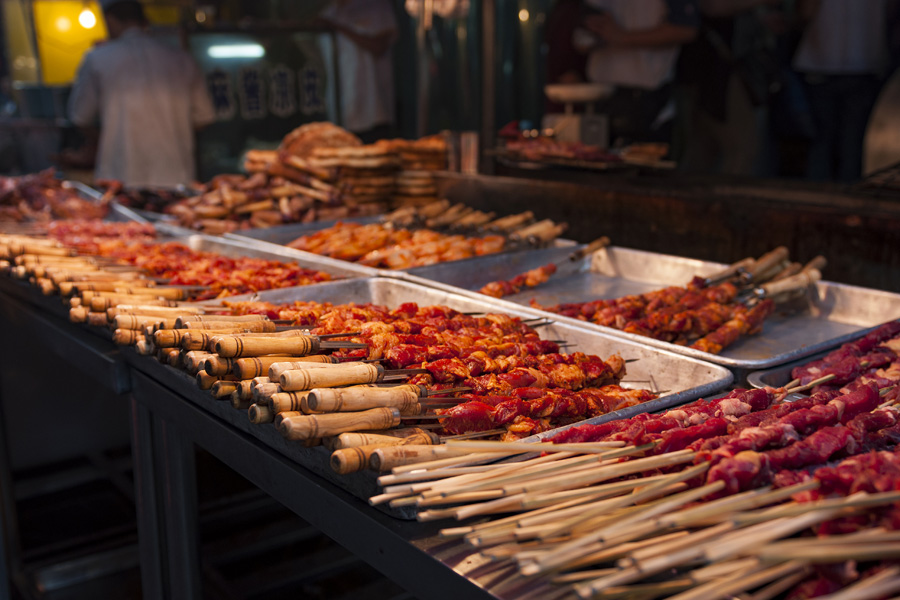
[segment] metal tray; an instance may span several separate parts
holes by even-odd
[[[587,329],[577,322],[571,323],[555,322],[539,329],[541,336],[546,339],[564,339],[576,345],[572,349],[605,357],[617,353],[627,359],[637,359],[628,365],[628,374],[622,384],[628,387],[642,387],[664,392],[661,398],[603,416],[608,420],[628,417],[641,412],[653,412],[673,407],[724,390],[732,381],[732,375],[726,368]],[[527,318],[533,316],[527,310],[480,295],[467,295],[457,290],[422,286],[396,277],[372,277],[325,283],[314,286],[285,288],[260,292],[254,296],[247,295],[230,297],[230,302],[254,298],[275,303],[288,303],[296,300],[341,303],[373,303],[394,307],[404,302],[414,301],[423,306],[440,304],[465,312],[499,312]],[[374,473],[357,473],[350,477],[328,473],[327,458],[320,450],[304,448],[305,452],[290,452],[292,458],[363,498],[367,498],[377,491]],[[402,518],[415,518],[412,512],[393,512],[389,513]],[[208,403],[222,405],[207,395]],[[554,429],[539,436],[545,437],[559,430]],[[538,435],[528,439],[537,440]]]
[[[378,216],[341,219],[336,221],[325,221],[303,224],[293,224],[268,228],[245,230],[225,234],[224,238],[239,240],[252,240],[257,243],[278,245],[282,247],[301,236],[311,234],[329,228],[339,221],[366,224],[379,222],[382,217]],[[485,259],[492,258],[496,261],[512,260],[519,261],[519,256],[541,251],[536,249],[527,248],[519,250],[511,250],[491,255],[464,259],[442,263],[439,265],[451,265],[457,268],[462,272],[472,272],[480,270]],[[543,250],[551,250],[561,248],[560,256],[566,256],[577,248],[578,244],[571,240],[557,238],[552,247]],[[400,270],[391,270],[381,269],[382,272],[408,272],[418,274],[420,270],[433,268],[429,266]],[[307,256],[321,256],[316,254],[298,250],[291,250]]]
[[[348,262],[299,251],[276,245],[245,240],[223,238],[194,233],[186,236],[176,237],[176,241],[181,241],[194,250],[213,252],[232,257],[250,257],[294,263],[304,268],[319,270],[341,278],[358,277],[370,277],[377,274],[378,270]]]
[[[870,328],[891,319],[900,317],[900,294],[824,281],[820,281],[808,299],[808,309],[791,304],[791,310],[781,308],[767,320],[762,333],[743,339],[716,355],[558,315],[553,316],[563,322],[579,322],[585,326],[617,336],[729,367],[734,371],[738,382],[743,382],[750,372],[793,361],[839,345]],[[544,306],[649,292],[670,285],[685,285],[694,275],[707,276],[725,268],[725,264],[617,247],[609,247],[598,251],[577,264],[565,266],[546,284],[502,300],[526,306],[532,298]],[[493,279],[507,279],[526,270],[545,264],[547,256],[534,255],[521,257],[521,262],[511,263],[507,272],[502,261],[485,268]],[[480,288],[489,276],[479,271],[455,273],[446,268],[441,274],[442,281],[463,285],[470,290]],[[437,265],[432,272],[417,271],[418,276],[436,277]]]
[[[791,373],[794,368],[820,359],[826,355],[829,351],[824,351],[813,355],[788,363],[767,369],[753,372],[748,375],[747,380],[748,384],[755,388],[771,387],[776,388],[782,387],[792,380]],[[844,342],[860,337],[865,334],[868,330],[861,332],[859,336],[853,336]]]
[[[299,237],[311,234],[332,227],[339,222],[346,223],[356,223],[362,225],[380,222],[383,217],[375,215],[364,217],[350,217],[341,219],[324,221],[317,221],[309,223],[296,223],[264,228],[256,228],[226,233],[223,237],[230,238],[243,239],[248,238],[280,245],[285,245]]]

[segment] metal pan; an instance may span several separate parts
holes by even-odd
[[[569,349],[605,357],[617,353],[627,359],[638,359],[628,365],[627,386],[667,391],[660,399],[643,404],[646,410],[659,410],[704,396],[727,387],[732,381],[731,373],[725,368],[583,327],[580,322],[555,322],[539,329],[543,339],[563,339],[573,344]],[[416,302],[421,306],[441,304],[465,312],[493,312],[528,318],[533,316],[529,311],[485,297],[472,297],[450,289],[445,290],[423,286],[396,278],[374,277],[326,283],[313,286],[277,289],[260,292],[255,296],[259,299],[275,303],[286,303],[299,300],[340,303],[372,303],[394,307],[404,302]],[[249,296],[235,296],[228,300],[238,301]]]
[[[755,388],[771,387],[776,388],[782,387],[792,380],[791,373],[794,368],[819,359],[826,355],[829,351],[826,351],[768,369],[752,372],[747,377],[747,381],[749,385]]]
[[[319,270],[341,278],[356,277],[370,277],[377,274],[378,270],[367,267],[270,244],[251,243],[247,240],[239,240],[193,233],[192,235],[176,238],[176,241],[181,241],[194,250],[213,252],[234,257],[251,257],[295,263],[304,268]]]
[[[836,346],[887,320],[900,317],[900,294],[824,281],[819,281],[808,299],[808,307],[792,305],[792,310],[781,308],[767,320],[762,333],[743,339],[716,355],[580,321],[586,326],[614,335],[729,367],[734,371],[738,382],[743,382],[749,373],[802,358]],[[502,300],[526,306],[533,299],[543,306],[644,293],[672,285],[685,285],[694,275],[707,276],[726,268],[723,264],[618,247],[610,247],[600,250],[566,271],[562,270],[546,284]],[[543,256],[526,256],[506,273],[502,264],[491,265],[491,277],[498,275],[495,279],[507,279],[526,270],[545,264]],[[471,282],[464,286],[470,290],[480,288],[488,277],[478,269],[465,274],[454,272],[441,280],[458,284],[467,277]],[[561,321],[572,321],[566,317],[555,316]]]
[[[543,339],[564,339],[575,344],[571,349],[605,357],[617,353],[627,359],[637,359],[628,365],[628,373],[622,385],[665,391],[660,398],[637,406],[603,416],[608,419],[623,418],[642,412],[653,412],[677,406],[701,397],[709,396],[728,387],[732,381],[732,374],[723,367],[587,329],[577,322],[571,323],[555,322],[539,329]],[[375,277],[348,280],[309,286],[264,291],[257,294],[231,297],[230,301],[252,298],[277,303],[299,301],[374,303],[394,307],[404,302],[414,301],[423,306],[440,304],[465,312],[500,312],[522,317],[531,317],[528,310],[483,296],[468,295],[452,288],[442,289],[424,286],[394,277]],[[327,454],[322,448],[304,449],[290,449],[297,444],[280,442],[275,447],[288,456],[364,499],[376,493],[375,474],[368,472],[339,476],[327,467]],[[401,518],[414,519],[415,511],[384,508],[388,513]],[[232,410],[244,429],[249,431],[260,426],[244,425],[247,417]],[[218,403],[204,394],[203,404]],[[268,441],[269,435],[263,431],[256,436]],[[540,435],[544,438],[560,430],[554,430]]]
[[[271,244],[283,246],[302,236],[312,234],[335,225],[339,221],[323,221],[306,224],[293,224],[268,228],[245,230],[225,234],[224,238],[239,240],[251,240],[257,244]],[[496,261],[511,260],[518,262],[520,257],[539,250],[528,248],[523,249],[515,249],[487,256],[469,258],[448,262],[433,266],[448,265],[454,265],[462,273],[480,270],[485,259],[492,258]],[[551,247],[544,250],[552,250],[561,247],[560,257],[566,256],[577,248],[578,244],[571,240],[557,238]],[[375,223],[382,220],[382,216],[371,216],[354,218],[340,219],[339,222],[364,224]],[[417,273],[421,270],[427,270],[433,267],[414,267],[401,272]],[[310,257],[319,255],[297,250],[291,250]]]

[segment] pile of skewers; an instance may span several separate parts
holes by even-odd
[[[0,268],[18,278],[31,280],[45,295],[62,294],[74,308],[73,318],[84,322],[96,317],[88,313],[100,312],[118,304],[135,304],[171,306],[183,301],[194,301],[273,288],[310,284],[331,280],[330,274],[302,268],[295,264],[248,258],[234,258],[208,252],[195,251],[178,242],[152,243],[154,233],[149,226],[127,223],[115,224],[95,221],[52,223],[48,230],[51,238],[9,234],[0,236]]]
[[[106,325],[115,329],[114,340],[195,375],[200,388],[246,412],[252,424],[273,423],[286,438],[310,446],[324,444],[333,450],[332,467],[343,474],[367,468],[384,469],[396,464],[448,455],[448,447],[434,447],[445,439],[476,436],[514,439],[658,397],[647,390],[628,390],[617,385],[626,371],[624,362],[617,355],[605,360],[585,354],[559,355],[559,343],[542,341],[527,323],[504,315],[465,315],[444,307],[420,307],[409,302],[393,310],[378,306],[322,305],[308,302],[299,307],[276,307],[260,302],[225,303],[217,306],[193,307],[116,306],[106,311]],[[316,323],[312,329],[298,327],[311,319]],[[426,326],[433,334],[410,333]],[[400,449],[380,450],[382,446],[404,446]],[[290,318],[270,320],[268,315]],[[103,326],[103,318],[92,321]]]
[[[790,301],[803,296],[809,287],[821,278],[820,270],[825,264],[824,257],[817,257],[805,265],[789,262],[787,248],[780,247],[755,260],[749,258],[736,263],[718,275],[706,278],[696,277],[684,287],[673,286],[644,294],[543,307],[532,301],[532,306],[551,312],[632,333],[716,354],[745,335],[752,335],[761,331],[765,319],[774,313],[776,303]]]
[[[419,507],[419,520],[487,519],[444,529],[441,534],[476,548],[508,581],[493,593],[527,589],[534,598],[591,597],[710,599],[756,591],[752,598],[775,598],[787,591],[833,593],[847,586],[839,598],[876,598],[900,590],[897,508],[900,504],[900,410],[895,406],[900,394],[900,357],[894,350],[900,338],[900,322],[893,322],[832,354],[871,359],[874,352],[887,358],[844,387],[797,396],[835,373],[801,386],[793,382],[791,398],[784,389],[736,390],[711,402],[702,400],[656,415],[645,414],[600,425],[573,426],[541,445],[449,440],[447,445],[462,455],[398,467],[379,479],[385,490],[370,503]],[[804,368],[824,371],[821,361]]]
[[[420,205],[437,199],[432,171],[445,168],[446,144],[441,137],[430,137],[419,140],[382,140],[374,144],[364,145],[352,134],[332,124],[312,123],[301,127],[286,136],[278,150],[250,150],[243,164],[248,176],[233,174],[218,176],[200,188],[198,195],[182,199],[166,208],[166,212],[175,215],[182,225],[213,234],[220,234],[243,228],[261,228],[295,222],[308,222],[378,214],[386,211],[396,195],[401,198],[401,205],[411,203]]]
[[[547,219],[533,224],[533,214],[529,212],[498,219],[491,213],[482,213],[459,204],[451,206],[447,201],[440,201],[420,208],[406,207],[387,215],[382,222],[369,224],[343,223],[298,238],[286,245],[293,248],[376,267],[401,269],[497,253],[519,247],[537,247],[551,244],[566,228],[566,224],[557,224]],[[448,233],[441,233],[435,229],[444,229]]]

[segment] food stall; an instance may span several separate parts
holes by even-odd
[[[334,124],[291,125],[266,143],[233,144],[196,190],[94,189],[41,173],[2,179],[0,201],[0,324],[7,333],[0,351],[0,591],[40,598],[65,589],[102,598],[114,589],[142,598],[273,597],[283,591],[327,597],[517,598],[786,596],[814,592],[878,598],[900,590],[895,516],[900,297],[899,214],[892,191],[874,180],[850,187],[683,176],[658,164],[599,169],[576,163],[520,161],[482,151],[492,174],[451,172],[454,135],[363,144],[350,134],[334,143]],[[85,482],[110,482],[117,498],[80,496]],[[68,495],[82,510],[73,517],[51,514]],[[245,32],[208,32],[201,45],[245,37]],[[37,537],[30,531],[40,508],[51,515]],[[222,121],[221,134],[245,138],[249,131]],[[282,526],[273,504],[304,520]],[[220,167],[243,153],[243,172]],[[495,3],[483,1],[484,22],[490,24]],[[224,472],[243,480],[235,494]]]

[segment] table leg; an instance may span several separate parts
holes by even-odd
[[[198,529],[198,503],[194,445],[179,431],[177,426],[164,420],[158,420],[154,438],[157,452],[158,467],[157,472],[163,498],[162,503],[166,545],[166,557],[172,598],[182,598],[188,600],[201,599],[201,592]]]
[[[161,513],[161,503],[158,496],[158,480],[156,476],[156,459],[154,451],[154,417],[146,407],[131,398],[132,416],[132,453],[134,473],[135,496],[142,584],[142,597],[146,600],[162,600],[167,597],[166,591],[166,571],[163,558],[165,554],[163,517]]]

